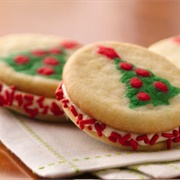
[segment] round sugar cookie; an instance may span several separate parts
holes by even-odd
[[[121,149],[138,150],[150,150],[169,149],[175,145],[179,145],[180,139],[179,129],[180,123],[180,83],[179,79],[180,75],[180,70],[164,58],[142,47],[130,44],[115,42],[97,42],[83,47],[78,50],[70,57],[63,70],[63,79],[56,91],[56,97],[61,103],[67,116],[81,129],[91,136],[106,143],[120,147]]]
[[[69,56],[80,47],[80,44],[74,41],[57,36],[37,34],[17,34],[13,35],[8,35],[0,38],[0,106],[6,107],[23,114],[28,116],[42,120],[50,121],[61,121],[65,119],[64,113],[62,108],[55,98],[55,91],[61,79],[62,71],[65,63]]]
[[[176,36],[164,39],[157,42],[156,42],[149,47],[149,51],[150,50],[159,54],[165,57],[171,62],[174,64],[180,69],[180,35],[178,36]]]

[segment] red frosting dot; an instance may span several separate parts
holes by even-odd
[[[37,50],[33,50],[32,53],[33,55],[38,56],[43,56],[47,54],[47,51],[39,49]]]
[[[104,55],[109,58],[112,59],[116,58],[120,58],[118,54],[117,54],[113,48],[103,47],[105,46],[99,46],[97,52],[98,53],[102,55]]]
[[[14,60],[17,64],[25,64],[29,62],[29,58],[27,56],[23,55],[19,55],[15,57]]]
[[[49,75],[54,74],[54,70],[50,67],[46,66],[44,67],[42,67],[38,68],[37,72],[42,75]]]
[[[158,81],[154,82],[154,84],[155,88],[163,92],[167,92],[168,90],[168,89],[165,83]]]
[[[121,69],[128,71],[130,71],[133,67],[133,65],[129,63],[125,62],[121,62],[119,65]]]
[[[149,101],[150,99],[150,95],[148,93],[144,92],[139,92],[137,95],[138,99],[142,101]]]
[[[180,36],[176,37],[174,37],[173,40],[174,42],[180,44]]]
[[[137,75],[141,76],[146,77],[150,76],[150,72],[144,69],[138,68],[136,68],[135,71]]]
[[[52,54],[61,54],[62,50],[61,52],[61,49],[57,48],[53,48],[48,51]]]
[[[73,41],[66,41],[62,42],[59,44],[65,48],[70,49],[75,47],[79,45],[77,42]]]
[[[47,57],[43,60],[43,64],[44,63],[48,65],[52,65],[55,66],[59,64],[59,61],[55,58],[51,57]]]
[[[135,88],[140,88],[141,87],[143,83],[142,82],[139,78],[133,77],[135,78],[131,78],[130,83],[131,86]]]

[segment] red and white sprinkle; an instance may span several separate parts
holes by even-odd
[[[8,106],[8,107],[12,106],[16,106],[20,108],[27,114],[31,117],[35,117],[39,114],[46,115],[46,114],[56,116],[60,116],[64,115],[64,112],[56,99],[46,98],[43,96],[39,96],[31,94],[29,94],[19,91],[13,86],[10,87],[1,82],[0,83],[0,106]]]
[[[75,105],[69,97],[65,89],[65,88],[64,84],[61,84],[56,91],[57,99],[61,101],[64,108],[68,108],[72,113],[72,114],[76,119],[76,123],[79,128],[83,130],[86,126],[87,130],[96,132],[100,139],[103,135],[107,137],[110,142],[114,143],[118,143],[124,146],[131,146],[134,151],[138,150],[138,145],[142,146],[153,145],[159,142],[166,141],[167,147],[167,149],[171,149],[172,145],[172,141],[174,143],[179,143],[180,141],[180,127],[178,127],[170,131],[161,133],[151,134],[144,134],[140,135],[138,134],[128,133],[112,128],[111,128],[87,115],[80,109]]]

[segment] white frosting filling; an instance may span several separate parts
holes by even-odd
[[[136,141],[136,138],[141,135],[140,134],[130,133],[129,133],[116,129],[106,126],[106,127],[102,132],[102,134],[108,138],[111,134],[113,132],[115,132],[123,136],[126,134],[131,134],[131,139],[134,139],[139,145],[143,146],[150,145],[148,144],[143,141]],[[83,115],[82,120],[92,119],[92,117],[91,117],[84,112],[72,101],[67,93],[66,89],[65,88],[64,83],[62,86],[63,94],[64,98],[69,100],[68,105],[69,106],[73,105],[75,108],[78,114],[82,114]],[[160,136],[159,137],[155,143],[162,142],[162,141],[166,141],[168,139],[165,137],[161,136],[162,133],[155,133]],[[179,131],[179,127],[178,127],[174,129],[166,132],[162,132],[164,133],[168,133],[173,134],[173,130],[175,130]],[[156,134],[146,134],[149,140]],[[96,132],[95,125],[95,123],[91,125],[92,129],[92,131]],[[100,122],[96,120],[94,120],[98,123],[102,123]],[[88,125],[83,125],[86,126],[90,126]]]
[[[45,97],[42,102],[43,106],[43,107],[41,107],[39,105],[38,100],[41,96],[34,95],[29,93],[21,92],[23,91],[14,90],[14,94],[13,100],[11,105],[3,105],[9,107],[11,106],[20,108],[24,110],[23,107],[23,106],[29,101],[24,98],[27,95],[33,96],[32,104],[28,106],[29,109],[33,109],[37,108],[38,110],[38,114],[43,114],[44,109],[44,107],[46,107],[48,107],[46,113],[44,113],[44,115],[53,115],[54,117],[54,113],[50,110],[50,108],[52,104],[52,103],[56,103],[62,111],[63,111],[61,106],[59,106],[59,102],[55,99],[51,98],[47,98]],[[0,82],[0,85],[2,85],[2,89],[0,91],[0,96],[5,97],[6,95],[6,91],[10,93],[12,92],[12,89],[8,86],[5,84]],[[14,98],[16,95],[21,95],[23,97],[22,100],[22,105],[20,106],[18,105],[18,101],[15,99]]]

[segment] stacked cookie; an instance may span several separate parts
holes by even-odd
[[[173,36],[175,37],[170,37],[159,41],[153,44],[149,47],[149,51],[150,50],[161,55],[165,57],[171,62],[179,68],[180,68],[180,36]]]
[[[63,70],[63,83],[60,84],[56,92],[57,99],[61,101],[63,107],[66,114],[74,123],[78,127],[91,136],[99,140],[109,144],[114,145],[122,149],[135,150],[150,150],[169,149],[179,144],[180,140],[179,130],[180,120],[180,83],[179,79],[180,75],[180,70],[164,58],[144,48],[134,45],[116,42],[98,42],[93,44],[87,45],[78,50],[70,57]]]
[[[65,119],[64,112],[61,106],[55,98],[54,92],[57,87],[60,80],[63,67],[66,61],[71,54],[80,46],[77,42],[65,39],[60,37],[43,35],[37,34],[25,34],[21,35],[11,35],[0,38],[0,102],[0,106],[6,107],[20,113],[37,119],[49,121],[61,121]]]

